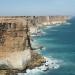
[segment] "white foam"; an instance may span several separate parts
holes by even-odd
[[[50,58],[44,57],[46,60],[46,64],[45,62],[42,66],[38,67],[35,68],[31,70],[29,69],[26,70],[26,73],[21,74],[20,72],[18,75],[42,75],[40,74],[46,73],[47,70],[52,70],[57,69],[62,65],[58,64],[59,62],[60,61],[53,58]],[[46,72],[44,72],[44,71],[45,71]]]
[[[64,23],[67,25],[71,25],[72,24],[68,22]]]
[[[54,30],[50,30],[53,31],[60,31],[58,30],[52,29]]]
[[[42,30],[40,34],[40,37],[42,35],[46,35],[47,33],[46,32]]]
[[[32,37],[36,36],[38,35],[33,34],[29,35]]]
[[[28,70],[27,68],[26,73],[18,73],[18,75],[39,75],[44,72],[42,72],[42,71],[36,68],[31,70],[29,68]]]
[[[53,28],[54,26],[55,25],[51,26],[53,25],[50,25],[46,26],[46,29]]]
[[[60,64],[58,64],[59,61],[55,59],[51,58],[52,59],[48,58],[45,57],[45,58],[47,62],[46,61],[45,65],[48,64],[49,68],[52,69],[56,69],[60,67]]]

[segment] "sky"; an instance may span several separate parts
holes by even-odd
[[[72,15],[73,16],[74,15],[75,17],[75,0],[0,0],[0,16],[34,16],[32,15],[37,16],[42,16],[57,15]]]

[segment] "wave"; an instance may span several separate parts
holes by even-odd
[[[48,34],[46,32],[41,29],[41,34]]]
[[[32,34],[29,36],[40,36],[44,34],[48,34],[44,31],[42,30],[45,29],[51,29],[51,28],[63,25],[71,25],[71,23],[69,22],[66,22],[59,24],[47,25],[43,28],[43,27],[39,29],[37,33]],[[57,30],[52,30],[55,31],[59,31]]]
[[[26,75],[40,75],[44,73],[47,73],[47,71],[52,70],[58,69],[61,65],[58,63],[61,61],[57,60],[58,59],[44,57],[46,60],[46,64],[45,62],[42,66],[34,68],[35,69],[28,69],[27,68],[26,73],[20,73],[17,75],[23,75],[21,74]]]
[[[51,29],[53,30],[49,30],[51,31],[55,31],[55,32],[60,30]]]
[[[64,24],[70,25],[72,23],[70,21],[66,21]]]
[[[50,29],[56,26],[54,25],[48,25],[44,28],[46,29]]]
[[[70,25],[72,24],[68,22],[65,24]]]
[[[70,22],[66,22],[64,23],[59,24],[55,24],[50,28],[54,27],[64,25],[71,25],[71,23]]]
[[[61,25],[63,24],[55,24],[51,25],[47,25],[45,29],[52,29],[50,28],[56,27]]]
[[[47,33],[43,31],[39,32],[41,33],[32,34],[29,36],[34,37],[44,35]]]

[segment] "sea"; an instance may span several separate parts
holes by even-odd
[[[34,69],[35,70],[29,71],[28,72],[30,73],[26,74],[23,75],[75,75],[75,17],[72,17],[71,19],[66,22],[68,23],[60,24],[53,25],[49,25],[45,27],[43,27],[41,28],[42,34],[38,36],[35,36],[33,37],[34,41],[33,40],[34,44],[34,45],[38,46],[42,46],[44,48],[38,49],[37,50],[41,55],[46,57],[50,59],[56,60],[58,63],[56,63],[60,66],[58,68],[54,69],[50,69],[47,71],[38,71]]]

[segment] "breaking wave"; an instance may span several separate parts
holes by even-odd
[[[35,69],[28,69],[27,68],[26,73],[18,73],[18,75],[40,75],[44,73],[46,73],[50,70],[54,70],[60,68],[62,61],[52,58],[43,57],[46,59],[46,64],[45,62],[42,66],[34,68]]]

